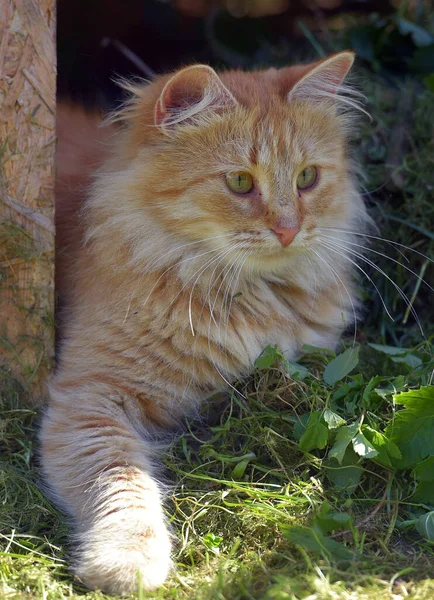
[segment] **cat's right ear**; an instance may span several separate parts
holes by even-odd
[[[237,102],[233,95],[224,85],[216,73],[211,67],[204,65],[195,65],[183,69],[171,77],[165,85],[155,106],[155,124],[164,130],[168,130],[177,124],[191,120],[196,115],[205,111],[211,110],[215,111],[227,106],[235,106]]]

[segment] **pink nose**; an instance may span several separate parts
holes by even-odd
[[[276,235],[283,246],[286,247],[290,245],[294,239],[297,234],[300,230],[299,228],[287,228],[276,226],[271,229]]]

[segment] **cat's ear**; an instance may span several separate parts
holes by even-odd
[[[344,51],[325,59],[318,63],[314,63],[308,71],[297,81],[288,94],[288,100],[291,101],[301,99],[305,99],[313,101],[320,101],[326,98],[332,98],[337,96],[344,80],[351,68],[353,64],[355,56],[353,52],[349,51]]]
[[[235,106],[237,102],[233,95],[224,85],[216,73],[211,67],[204,65],[195,65],[183,69],[170,78],[165,85],[155,106],[155,125],[166,128],[190,119],[194,116],[208,110],[217,110],[230,105]]]

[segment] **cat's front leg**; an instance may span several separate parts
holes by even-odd
[[[67,392],[51,391],[51,401],[43,420],[41,434],[42,461],[44,473],[56,500],[73,518],[77,546],[74,550],[74,570],[86,586],[115,594],[127,594],[137,590],[139,577],[144,588],[151,589],[164,582],[170,569],[170,537],[165,524],[160,498],[159,486],[151,474],[152,445],[138,433],[120,404],[100,397],[68,389]]]

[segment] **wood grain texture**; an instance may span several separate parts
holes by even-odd
[[[44,394],[45,381],[53,363],[54,351],[53,311],[54,305],[54,178],[56,57],[55,34],[55,0],[0,0],[0,365],[10,370],[22,383],[32,398],[41,398]]]

